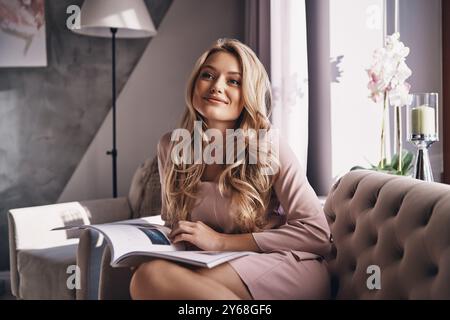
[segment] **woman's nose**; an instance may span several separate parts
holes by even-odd
[[[222,93],[224,92],[220,89],[214,86],[212,88],[211,86],[210,92],[213,93]]]
[[[210,89],[211,94],[212,93],[215,92],[222,93],[224,92],[224,88],[223,81],[219,78],[213,83]]]

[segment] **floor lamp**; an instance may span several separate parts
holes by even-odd
[[[112,156],[113,192],[113,197],[117,198],[117,159],[116,136],[116,50],[115,46],[117,38],[136,38],[151,37],[156,35],[156,30],[143,0],[85,0],[81,8],[79,28],[71,29],[76,33],[89,36],[100,37],[107,37],[112,39],[112,119],[113,137],[112,150],[107,151],[107,154]]]

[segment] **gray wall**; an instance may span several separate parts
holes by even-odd
[[[329,64],[330,58],[330,41],[329,18],[330,9],[329,0],[306,0],[307,20],[308,62],[309,94],[309,131],[307,171],[307,175],[310,183],[318,195],[326,195],[333,180],[331,166],[332,157],[331,140],[331,114],[330,109],[331,91],[330,84],[332,80]]]
[[[44,68],[0,68],[0,163],[0,269],[9,268],[6,211],[11,208],[47,204],[56,202],[110,109],[111,97],[111,44],[109,39],[94,38],[77,35],[66,29],[66,9],[69,4],[82,4],[81,0],[47,0],[46,5],[47,50],[48,66]],[[117,43],[117,88],[119,93],[148,43],[149,39],[122,40]],[[155,24],[157,28],[171,4],[172,0],[151,0],[146,2]]]
[[[148,158],[156,155],[156,143],[164,133],[177,127],[185,107],[184,96],[185,85],[195,62],[202,52],[208,48],[219,37],[229,37],[244,40],[244,0],[175,0],[158,30],[158,34],[147,47],[136,67],[118,98],[117,126],[118,162],[118,186],[119,196],[128,194],[132,176],[139,164]],[[112,194],[111,159],[105,155],[105,150],[111,149],[111,115],[108,115],[92,141],[61,196],[59,202],[98,198],[109,198]]]
[[[399,0],[399,30],[403,43],[410,48],[410,53],[406,60],[407,64],[412,71],[412,76],[407,80],[411,85],[411,92],[437,92],[442,100],[442,22],[441,0]],[[430,160],[435,181],[441,181],[443,170],[443,155],[442,142],[437,142],[430,147]],[[441,122],[440,129],[440,140],[443,141],[442,130],[442,101],[441,101],[439,113]],[[405,141],[404,147],[416,153],[415,147]],[[406,129],[406,120],[404,116],[403,121],[405,131]],[[391,137],[395,134],[391,132]],[[406,137],[405,133],[402,137]]]

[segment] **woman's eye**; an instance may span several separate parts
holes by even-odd
[[[233,79],[232,78],[229,82],[234,85],[239,86],[240,85],[240,81]]]
[[[203,72],[201,75],[201,78],[206,79],[212,79],[213,77],[213,75],[207,72]]]

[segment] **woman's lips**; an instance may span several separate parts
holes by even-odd
[[[211,97],[205,97],[204,99],[211,103],[216,104],[229,104],[225,101],[220,99],[218,99]]]

